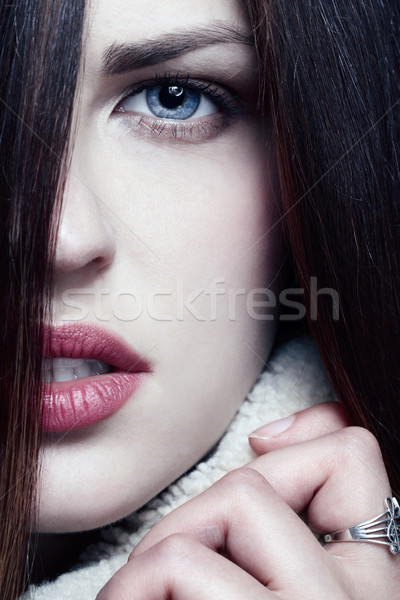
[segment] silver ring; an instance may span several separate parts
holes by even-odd
[[[400,507],[397,499],[394,497],[385,499],[386,510],[378,516],[358,525],[330,533],[323,536],[326,543],[333,542],[366,542],[385,545],[389,547],[390,552],[395,555],[400,554]]]

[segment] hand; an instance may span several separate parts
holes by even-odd
[[[99,593],[98,600],[227,600],[322,600],[376,600],[397,597],[400,568],[398,557],[392,556],[386,547],[363,543],[333,543],[322,547],[306,525],[296,514],[307,509],[307,519],[314,530],[320,533],[330,532],[362,522],[382,512],[384,498],[392,494],[376,440],[365,430],[353,427],[342,428],[345,418],[335,405],[322,405],[298,414],[289,429],[270,439],[252,439],[251,443],[258,451],[273,450],[248,465],[227,475],[205,492],[171,513],[153,528],[132,553],[128,562]],[[323,435],[328,422],[333,432]],[[266,436],[267,426],[256,433]]]

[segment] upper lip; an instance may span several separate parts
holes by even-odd
[[[85,323],[67,325],[46,328],[44,336],[44,358],[60,358],[95,359],[109,364],[116,370],[130,373],[143,372],[148,372],[150,368],[148,363],[126,343],[114,334],[97,326]]]

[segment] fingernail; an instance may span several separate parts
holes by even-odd
[[[295,419],[295,415],[291,415],[291,416],[278,420],[272,422],[256,430],[249,435],[249,438],[267,440],[276,437],[288,429],[293,423]]]

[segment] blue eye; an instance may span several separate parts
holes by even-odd
[[[186,90],[180,86],[170,86],[164,85],[148,89],[146,93],[146,97],[147,103],[150,109],[155,116],[163,118],[186,119],[191,117],[196,113],[201,101],[201,96],[199,92],[190,89]]]
[[[128,112],[156,117],[162,119],[186,120],[191,118],[198,119],[218,112],[218,108],[215,103],[210,100],[205,93],[199,91],[188,87],[165,83],[162,85],[156,85],[150,86],[140,92],[132,94],[121,103],[120,107],[123,112]]]

